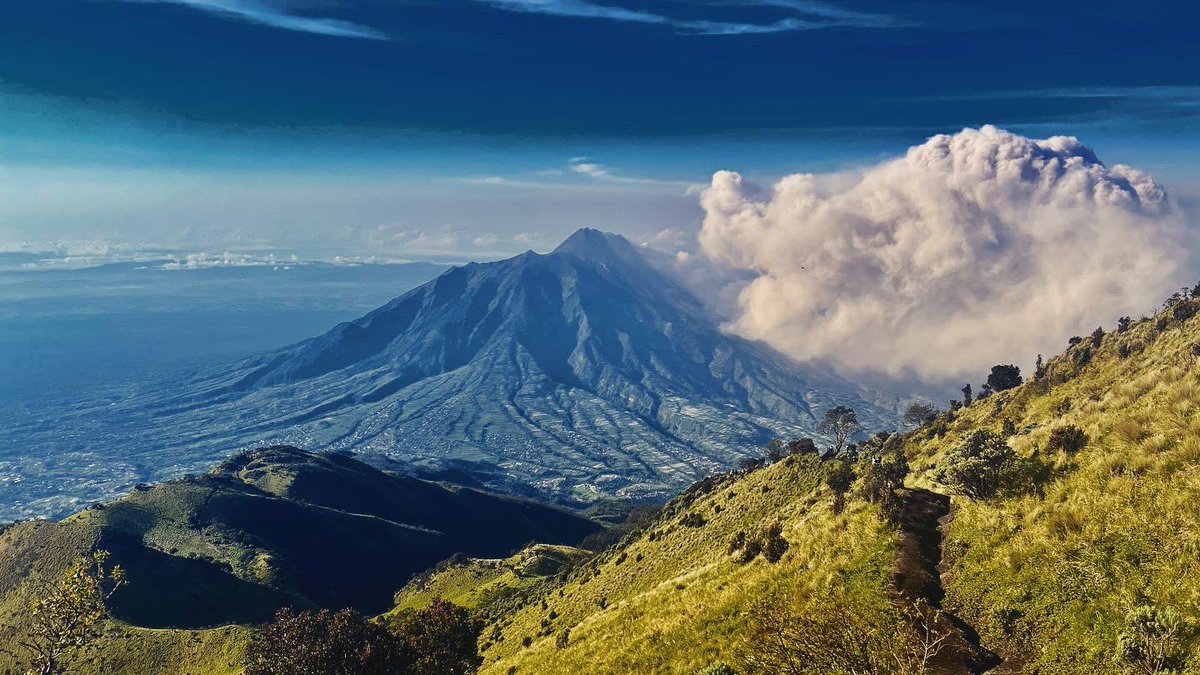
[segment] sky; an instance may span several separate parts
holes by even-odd
[[[0,23],[0,251],[34,250],[117,257],[148,249],[193,252],[287,253],[315,259],[472,260],[550,248],[578,226],[594,226],[672,249],[692,246],[705,218],[699,195],[717,171],[732,170],[762,185],[799,172],[838,173],[878,165],[937,134],[990,124],[1033,138],[1074,134],[1106,163],[1131,164],[1186,202],[1200,194],[1200,46],[1193,34],[1200,12],[1193,3],[803,0],[42,0],[6,3]]]

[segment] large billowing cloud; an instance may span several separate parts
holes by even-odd
[[[1000,361],[1030,364],[1035,354],[1060,352],[1067,337],[1113,321],[1120,315],[1145,313],[1193,273],[1190,236],[1177,209],[1149,175],[1123,165],[1104,166],[1091,150],[1069,136],[1035,141],[989,126],[934,137],[900,157],[851,176],[791,175],[780,180],[769,193],[758,189],[733,172],[718,172],[701,198],[706,215],[699,241],[712,258],[756,275],[740,293],[733,331],[762,340],[801,360],[827,359],[849,369],[920,377],[931,381],[978,376],[989,365]]]

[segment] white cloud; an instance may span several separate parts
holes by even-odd
[[[663,186],[684,188],[686,194],[691,194],[703,188],[703,184],[694,183],[683,181],[628,176],[615,173],[606,165],[596,162],[586,157],[574,157],[569,160],[567,169],[571,173],[587,177],[601,182],[648,186]]]
[[[797,15],[785,17],[769,23],[756,23],[739,21],[686,19],[606,4],[599,4],[586,0],[475,0],[509,11],[588,19],[598,19],[666,26],[688,34],[717,36],[774,33],[789,31],[818,29],[838,26],[873,27],[894,27],[910,25],[893,17],[846,10],[821,2],[805,0],[747,0],[741,4],[774,7],[790,11]]]
[[[288,11],[287,0],[124,0],[139,2],[160,2],[183,5],[207,12],[265,26],[294,31],[341,37],[387,40],[389,36],[370,27],[338,19],[301,16]]]
[[[1070,137],[1030,140],[989,126],[935,137],[899,158],[868,168],[852,178],[793,174],[780,180],[770,192],[760,191],[734,172],[718,172],[700,200],[706,213],[700,238],[704,251],[716,260],[755,275],[741,290],[731,330],[764,341],[801,360],[827,359],[849,369],[937,379],[975,377],[996,361],[1028,363],[1036,353],[1056,353],[1069,337],[1126,314],[1142,313],[1195,274],[1193,237],[1178,210],[1150,176],[1125,166],[1104,167],[1091,150]]]
[[[615,177],[601,164],[589,161],[585,158],[572,158],[568,167],[571,172],[588,176],[594,178],[610,179]]]

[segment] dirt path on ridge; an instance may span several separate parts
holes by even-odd
[[[901,508],[899,555],[891,579],[891,591],[897,603],[909,610],[915,608],[929,618],[932,631],[936,636],[945,636],[938,652],[928,660],[929,672],[941,675],[977,675],[990,672],[996,673],[1003,660],[982,646],[977,632],[968,624],[942,606],[945,595],[941,574],[942,552],[942,534],[941,525],[950,513],[950,497],[921,489],[905,489],[900,492]]]

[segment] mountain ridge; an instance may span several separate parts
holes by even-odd
[[[766,346],[721,332],[720,321],[693,294],[623,237],[583,228],[547,254],[528,252],[505,260],[458,266],[355,320],[341,323],[320,336],[178,383],[95,404],[71,416],[96,432],[75,435],[71,450],[120,446],[119,467],[138,481],[159,480],[203,467],[236,450],[282,443],[325,451],[354,451],[417,475],[458,475],[489,489],[580,507],[603,499],[662,500],[700,477],[729,468],[776,436],[813,435],[823,410],[849,404],[871,431],[894,426],[901,397],[858,386],[816,366],[801,366]]]

